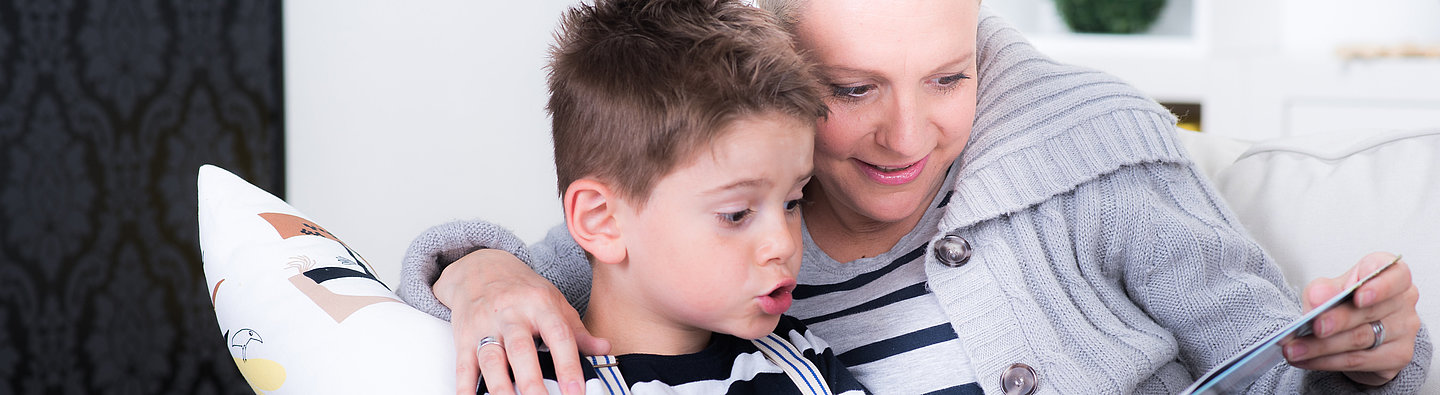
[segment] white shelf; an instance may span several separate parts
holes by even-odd
[[[1440,40],[1440,28],[1414,28],[1415,20],[1440,20],[1440,6],[1417,0],[1379,0],[1360,6],[1340,0],[1280,0],[1258,1],[1171,0],[1150,33],[1131,35],[1081,34],[1068,32],[1050,0],[1011,0],[985,4],[1010,19],[1041,51],[1060,61],[1095,68],[1118,76],[1162,102],[1200,103],[1204,131],[1244,139],[1258,139],[1359,128],[1440,128],[1440,59],[1388,59],[1344,61],[1325,49],[1341,45],[1346,37],[1398,37]],[[1330,30],[1323,43],[1295,39],[1299,35],[1313,37],[1318,25]],[[1353,7],[1355,18],[1345,19],[1347,14],[1315,12],[1315,8]],[[1367,21],[1365,33],[1346,33],[1343,28],[1358,21]],[[1388,16],[1396,26],[1394,33],[1379,32]]]

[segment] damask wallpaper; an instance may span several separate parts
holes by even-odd
[[[248,391],[220,336],[205,286],[197,240],[195,177],[199,164],[217,163],[277,195],[283,192],[283,93],[280,2],[273,0],[0,0],[0,379],[0,393],[161,394],[244,393]]]

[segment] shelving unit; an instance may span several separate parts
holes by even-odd
[[[1361,4],[1336,0],[1263,0],[1257,1],[1171,0],[1150,32],[1135,35],[1071,34],[1058,15],[1051,0],[1008,0],[985,4],[1006,17],[1043,52],[1061,61],[1097,68],[1121,77],[1164,104],[1202,114],[1201,128],[1208,133],[1249,140],[1358,129],[1395,128],[1440,128],[1440,58],[1392,58],[1353,60],[1342,59],[1335,49],[1350,44],[1440,43],[1440,2],[1417,0],[1378,0]]]

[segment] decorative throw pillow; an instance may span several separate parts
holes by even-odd
[[[375,271],[360,255],[329,232],[281,200],[221,168],[205,164],[198,175],[200,244],[209,292],[223,338],[237,366],[256,393],[453,393],[455,382],[453,341],[449,324],[403,304],[375,275]]]

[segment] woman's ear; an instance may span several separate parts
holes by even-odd
[[[626,249],[622,239],[616,214],[624,205],[607,185],[592,179],[579,179],[570,184],[562,199],[567,227],[572,237],[579,246],[591,254],[598,263],[621,263],[626,257]]]

